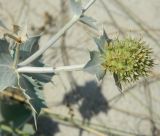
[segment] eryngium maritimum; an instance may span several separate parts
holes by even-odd
[[[148,48],[145,42],[142,41],[138,39],[128,38],[126,38],[122,40],[118,40],[118,39],[109,43],[109,45],[105,46],[105,47],[103,51],[104,52],[101,57],[102,57],[102,65],[104,69],[116,74],[118,75],[119,81],[128,82],[134,81],[139,79],[140,77],[144,77],[148,75],[150,70],[153,66],[154,64],[153,60],[151,56],[152,52],[151,48]]]

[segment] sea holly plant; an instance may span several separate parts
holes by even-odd
[[[93,18],[89,17],[84,14],[87,9],[96,1],[94,0],[90,0],[87,4],[83,6],[80,0],[70,0],[73,13],[73,16],[70,21],[51,38],[46,44],[39,48],[39,39],[41,38],[42,34],[34,36],[30,36],[27,31],[26,26],[24,30],[20,26],[16,25],[11,33],[5,33],[3,39],[0,39],[0,96],[1,100],[0,102],[1,116],[0,121],[5,123],[15,128],[23,128],[24,124],[32,117],[34,118],[35,125],[37,128],[36,120],[38,116],[42,109],[47,107],[45,101],[43,94],[43,86],[47,83],[52,82],[52,77],[56,74],[63,71],[67,71],[84,70],[96,75],[99,80],[102,80],[107,71],[112,72],[116,84],[121,91],[122,89],[121,82],[132,82],[137,80],[141,77],[147,76],[154,63],[151,55],[152,53],[151,49],[147,47],[145,43],[140,40],[135,39],[131,38],[125,38],[121,40],[117,39],[113,40],[109,39],[109,38],[104,30],[100,36],[93,38],[98,48],[98,51],[90,51],[90,59],[87,63],[79,65],[63,66],[58,67],[54,68],[49,66],[47,66],[43,63],[42,58],[43,53],[50,47],[70,28],[77,22],[79,21],[87,25],[92,28],[97,29],[96,22]]]
[[[32,116],[34,119],[35,125],[37,128],[36,121],[37,117],[40,113],[41,109],[46,107],[45,101],[43,95],[43,88],[44,84],[50,82],[54,74],[61,71],[70,71],[82,69],[84,65],[67,66],[55,68],[51,67],[45,66],[42,61],[42,54],[58,40],[64,33],[66,31],[73,26],[76,22],[80,21],[85,24],[95,27],[95,20],[90,17],[86,17],[84,14],[87,9],[95,2],[95,0],[91,0],[84,6],[82,6],[81,1],[71,0],[71,6],[73,10],[73,16],[69,22],[56,34],[41,48],[39,48],[39,40],[41,37],[41,35],[31,36],[27,33],[27,27],[23,28],[15,24],[12,31],[4,34],[4,38],[0,39],[0,75],[1,73],[0,80],[0,93],[1,99],[0,103],[1,115],[0,121],[5,123],[13,127],[22,128],[25,122],[27,122]]]

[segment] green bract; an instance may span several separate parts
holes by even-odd
[[[140,40],[141,39],[136,39],[129,37],[125,38],[121,40],[117,39],[113,41],[110,40],[104,30],[103,33],[100,37],[94,39],[98,47],[99,51],[94,51],[90,52],[90,61],[86,64],[85,69],[91,73],[97,74],[96,75],[99,80],[103,78],[107,70],[108,71],[112,73],[115,80],[116,84],[120,90],[122,89],[121,84],[121,82],[130,82],[138,80],[140,77],[144,77],[148,76],[149,73],[154,64],[154,62],[152,58],[152,49],[148,47],[147,47],[146,43]]]

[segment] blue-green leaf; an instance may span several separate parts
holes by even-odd
[[[9,43],[4,39],[0,39],[0,53],[5,53],[9,54]]]
[[[101,36],[97,38],[96,36],[94,39],[94,40],[97,45],[100,52],[103,53],[104,51],[104,47],[105,49],[107,45],[108,47],[108,45],[111,40],[111,38],[110,40],[105,31],[106,30],[103,30],[101,35],[99,35]]]
[[[81,0],[70,0],[72,10],[75,15],[80,16],[82,15],[82,7]]]
[[[20,60],[22,61],[26,59],[34,53],[39,49],[39,44],[38,44],[40,37],[40,35],[37,36],[29,37],[28,40],[20,45]]]
[[[36,36],[34,36],[29,38],[26,42],[21,45],[20,51],[20,55],[21,61],[22,61],[34,53],[39,49],[39,44],[38,44],[40,37],[40,35]],[[50,82],[53,76],[53,74],[25,74],[32,77],[37,80],[42,81],[40,82],[46,83]],[[41,59],[42,58],[40,57],[30,64],[33,66],[42,67],[45,65],[41,62],[40,58]]]
[[[52,78],[54,74],[50,73],[52,74],[48,73],[47,74],[41,73],[36,74],[38,73],[34,74],[36,73],[27,74],[29,73],[25,74],[27,75],[34,78],[35,79],[43,83],[46,83],[51,82]]]
[[[0,104],[0,108],[3,119],[3,121],[4,121],[9,124],[16,128],[18,127],[22,127],[27,120],[31,117],[31,112],[24,104],[16,102],[9,102],[4,100],[2,101],[1,99]]]
[[[40,112],[42,108],[46,107],[46,105],[44,99],[42,90],[43,88],[43,84],[46,83],[50,82],[53,75],[54,74],[30,74],[26,75],[22,74],[23,75],[18,74],[16,70],[13,66],[13,59],[10,54],[8,50],[8,48],[9,44],[4,40],[0,40],[0,85],[0,91],[4,91],[8,87],[13,89],[14,88],[19,88],[19,89],[23,95],[24,96],[26,105],[30,106],[30,110],[32,110],[32,114],[35,119],[35,125],[36,123],[36,118],[37,116]],[[38,43],[39,38],[38,36],[29,40],[23,44],[20,46],[22,46],[21,49],[22,57],[24,52],[26,53],[26,56],[28,56],[37,50],[39,46]],[[31,64],[31,65],[44,67],[43,66],[45,65],[43,63],[39,62],[39,57],[36,61]],[[19,109],[20,109],[21,106],[18,105]],[[13,116],[15,116],[14,112],[12,112],[13,114]],[[12,119],[9,120],[13,120],[13,117]],[[21,118],[20,123],[22,120]]]
[[[44,100],[43,92],[42,88],[43,90],[43,87],[41,83],[41,82],[38,81],[34,79],[33,78],[23,74],[20,79],[20,81],[19,81],[21,86],[24,90],[26,94],[30,97],[30,100],[29,101],[31,105],[32,105],[34,109],[37,113],[38,114],[40,113],[41,109],[46,107],[46,104]]]
[[[33,116],[36,128],[37,128],[37,117],[41,111],[42,108],[46,108],[47,107],[44,99],[43,92],[43,88],[42,83],[31,77],[23,74],[20,79],[19,83],[20,83],[21,88],[23,88],[24,93],[28,99],[28,102],[31,108],[32,112],[32,116]]]
[[[102,67],[101,62],[102,64],[101,55],[99,52],[95,51],[91,51],[90,54],[90,58],[89,62],[85,65],[84,70],[92,74],[95,74],[97,76],[98,80],[104,79],[103,78],[106,72]]]
[[[98,29],[97,28],[96,20],[91,17],[86,16],[82,16],[80,19],[81,22],[85,24],[94,29]]]
[[[18,78],[17,74],[13,68],[12,69],[12,64],[13,62],[11,56],[7,54],[1,53],[0,56],[0,76],[1,74],[0,79],[0,91],[2,91],[8,87],[15,87],[17,84]]]
[[[17,84],[17,79],[18,81],[17,75],[12,65],[13,65],[13,60],[9,52],[9,44],[6,40],[2,39],[0,39],[0,76],[1,74],[0,79],[0,91],[2,91],[8,87],[15,87]]]

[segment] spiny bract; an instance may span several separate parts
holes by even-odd
[[[141,77],[147,76],[148,75],[151,68],[154,64],[153,60],[151,56],[152,52],[151,48],[146,47],[146,43],[138,39],[128,38],[126,38],[122,40],[118,40],[118,39],[109,43],[109,45],[105,46],[104,51],[104,52],[101,57],[103,62],[102,65],[104,69],[109,71],[118,75],[119,80],[125,82],[129,82],[137,80]]]

